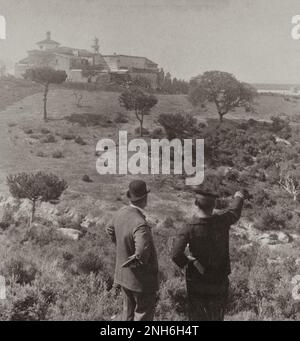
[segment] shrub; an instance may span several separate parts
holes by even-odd
[[[42,158],[47,157],[47,154],[42,151],[37,151],[36,156],[39,157],[44,157]]]
[[[280,179],[280,172],[279,168],[275,166],[271,166],[267,171],[266,173],[266,177],[268,182],[273,185],[278,183]]]
[[[280,210],[272,209],[273,210],[267,209],[262,212],[260,216],[257,220],[255,224],[255,227],[260,230],[264,231],[273,230],[281,230],[285,228],[286,226],[286,221],[285,217]]]
[[[23,129],[24,133],[30,135],[28,134],[33,134],[33,130],[29,128],[25,128]]]
[[[73,114],[67,117],[66,116],[66,120],[72,123],[77,123],[82,126],[86,127],[91,126],[96,126],[103,125],[104,121],[104,119],[102,115],[90,113],[86,113],[82,114]]]
[[[64,156],[63,152],[59,150],[57,150],[52,153],[52,157],[58,159],[63,158]]]
[[[74,140],[76,137],[74,134],[70,133],[64,133],[60,135],[63,140]]]
[[[77,136],[74,141],[76,141],[74,142],[80,145],[84,145],[88,144],[85,142],[81,136]]]
[[[239,172],[233,169],[231,169],[231,171],[230,169],[226,175],[226,179],[230,181],[235,181],[236,183],[239,179]]]
[[[51,134],[51,131],[49,129],[45,128],[41,128],[41,133],[47,135],[47,134]]]
[[[41,247],[42,247],[49,244],[54,241],[60,240],[62,239],[60,235],[57,232],[55,228],[39,224],[34,224],[26,233],[25,235],[25,239],[37,244]]]
[[[234,263],[233,270],[231,277],[229,294],[227,310],[228,310],[228,314],[232,315],[240,313],[244,311],[256,311],[257,307],[257,300],[255,296],[250,292],[249,285],[249,277],[250,271],[249,267],[241,262],[237,263]]]
[[[170,140],[177,138],[183,139],[186,138],[190,138],[198,131],[197,126],[197,122],[193,115],[185,113],[177,113],[175,114],[160,114],[158,121],[166,131],[167,137]]]
[[[2,209],[4,210],[3,211],[2,216],[0,222],[0,229],[5,230],[11,225],[14,223],[13,212],[13,211],[10,207],[6,207]]]
[[[141,136],[148,135],[150,134],[149,130],[145,129],[147,128],[142,128],[142,134],[140,130],[141,129],[140,127],[136,127],[135,130],[135,134]]]
[[[30,137],[32,139],[39,140],[43,137],[41,135],[37,134],[31,134]]]
[[[272,116],[271,119],[272,122],[271,127],[271,131],[275,133],[277,133],[285,129],[286,130],[290,132],[291,131],[290,124],[289,120],[283,118],[279,116]]]
[[[56,142],[55,137],[51,134],[46,135],[45,137],[40,140],[42,143],[54,143]]]
[[[174,228],[174,220],[170,217],[166,217],[161,223],[159,226],[161,228]]]
[[[11,277],[15,279],[16,283],[22,284],[28,284],[32,282],[35,278],[38,273],[38,270],[36,265],[31,261],[25,259],[19,255],[20,256],[16,256],[5,263],[3,268],[2,271],[7,278]]]
[[[8,125],[8,127],[12,128],[17,126],[17,123],[13,122],[9,122]]]
[[[253,194],[254,202],[256,206],[261,208],[264,207],[270,207],[276,205],[276,201],[272,199],[268,193],[264,190],[263,189],[259,189],[254,193]]]
[[[47,319],[47,316],[51,303],[53,303],[55,299],[53,292],[50,291],[54,288],[51,288],[48,283],[47,283],[42,286],[38,286],[35,282],[33,286],[29,285],[24,285],[14,284],[10,291],[8,295],[7,303],[5,303],[4,308],[0,314],[1,320],[18,321],[39,321]]]
[[[59,217],[58,221],[59,225],[63,228],[70,228],[81,231],[82,229],[81,225],[84,218],[84,216],[80,214],[77,217],[76,215],[76,219],[72,218],[73,217],[63,216]]]
[[[82,181],[90,183],[94,181],[89,177],[89,176],[85,174],[84,176],[83,174]]]
[[[103,271],[104,267],[101,258],[96,254],[91,251],[88,251],[79,257],[77,261],[77,266],[79,271],[85,274],[93,273],[97,273],[101,271]]]
[[[55,306],[51,308],[51,314],[49,314],[49,318],[55,320],[75,320],[81,321],[85,320],[87,321],[91,320],[96,321],[106,321],[111,320],[112,316],[116,316],[120,313],[120,309],[122,306],[121,296],[119,294],[119,290],[115,289],[110,290],[103,278],[101,273],[97,274],[91,273],[88,275],[79,275],[72,279],[72,285],[65,284],[66,290],[60,293],[57,299]]]
[[[156,311],[156,315],[158,320],[163,321],[169,320],[170,321],[182,321],[186,320],[187,316],[187,308],[186,304],[187,300],[185,285],[183,279],[178,277],[169,279],[165,282],[161,283],[161,288],[159,294],[159,298]]]
[[[156,139],[162,138],[164,133],[162,128],[158,127],[156,127],[151,133],[151,138]]]
[[[122,123],[124,124],[129,122],[129,121],[126,115],[120,112],[119,111],[116,115],[115,120],[114,118],[115,123]]]

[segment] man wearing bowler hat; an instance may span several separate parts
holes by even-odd
[[[231,273],[229,251],[229,232],[230,226],[238,221],[240,217],[243,205],[244,197],[247,193],[246,191],[236,192],[232,203],[229,209],[218,214],[213,213],[217,197],[216,195],[196,189],[196,198],[195,203],[198,208],[198,215],[188,224],[179,233],[173,249],[172,256],[173,261],[181,268],[186,267],[186,279],[188,299],[188,312],[190,321],[220,321],[224,319],[224,315],[228,294],[229,283],[228,276]],[[188,245],[188,254],[184,253]]]
[[[128,321],[153,321],[156,299],[156,293],[158,289],[158,261],[151,230],[147,222],[143,211],[147,204],[149,190],[148,190],[145,182],[140,180],[134,180],[129,185],[127,196],[131,202],[130,206],[122,207],[106,228],[107,232],[116,246],[116,262],[114,283],[122,287],[124,299],[123,308],[123,320]]]

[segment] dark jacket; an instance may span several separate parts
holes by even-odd
[[[231,225],[237,222],[240,217],[243,204],[243,199],[236,197],[232,203],[231,208],[219,214],[215,214],[210,217],[204,218],[197,218],[185,227],[179,232],[178,237],[173,248],[172,259],[178,266],[182,268],[188,264],[187,271],[187,281],[197,282],[198,284],[209,285],[216,285],[224,283],[231,271],[230,265],[229,246],[229,230]],[[204,273],[202,276],[189,260],[184,251],[188,245],[190,255],[197,259],[205,269]]]
[[[116,243],[116,252],[115,283],[135,292],[153,292],[158,290],[158,265],[157,256],[152,236],[151,229],[147,223],[144,214],[138,209],[132,206],[128,206],[121,209],[106,228],[107,233],[111,236],[112,241]],[[126,262],[130,256],[135,254],[138,256],[142,264],[135,269],[127,267],[123,269],[122,264]]]

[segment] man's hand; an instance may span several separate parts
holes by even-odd
[[[201,275],[203,275],[205,270],[204,268],[199,261],[195,258],[189,255],[187,256],[189,260],[198,271]]]
[[[126,262],[121,266],[124,267],[128,267],[132,269],[138,268],[139,266],[143,265],[143,264],[140,260],[138,256],[135,254],[131,256],[130,256]]]
[[[247,198],[248,200],[252,197],[251,196],[248,190],[246,189],[241,189],[241,190],[236,192],[234,196],[235,197],[239,197],[246,200]]]

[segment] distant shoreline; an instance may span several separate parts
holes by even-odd
[[[300,95],[300,84],[272,84],[257,83],[251,85],[256,88],[259,93],[272,93],[277,94],[297,96]]]

